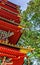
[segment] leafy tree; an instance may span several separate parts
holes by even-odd
[[[25,47],[30,46],[33,48],[35,48],[35,52],[34,52],[33,56],[36,56],[40,58],[40,4],[40,0],[31,0],[28,4],[28,6],[26,10],[24,11],[22,11],[24,12],[20,14],[22,14],[22,17],[21,22],[22,20],[21,24],[24,28],[25,30],[18,43],[19,47],[20,45]],[[38,27],[39,25],[39,28],[36,27]],[[37,30],[38,28],[39,30]],[[37,29],[36,30],[36,28],[37,28]]]
[[[35,30],[36,28],[34,27],[40,27],[40,0],[31,0],[28,4],[28,6],[26,10],[26,13],[30,22],[31,20],[32,22]]]

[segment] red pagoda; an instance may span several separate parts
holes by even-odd
[[[24,61],[24,57],[26,57],[26,52],[30,52],[29,51],[31,52],[31,50],[20,47],[16,46],[17,43],[22,33],[22,29],[23,30],[21,26],[19,26],[20,20],[20,8],[19,10],[20,6],[17,5],[10,2],[6,0],[0,0],[0,64],[3,65],[23,65]]]

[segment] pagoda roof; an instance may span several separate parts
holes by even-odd
[[[20,6],[7,0],[8,1],[2,0],[0,0],[0,2],[4,1],[5,3],[6,4],[12,6],[10,7],[20,8]]]

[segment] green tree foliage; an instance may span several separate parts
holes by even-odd
[[[30,21],[32,21],[34,25],[34,28],[36,26],[40,26],[40,0],[31,0],[28,4],[28,6],[26,10],[26,13]]]
[[[36,29],[36,27],[40,25],[40,0],[31,0],[28,4],[28,6],[26,10],[24,11],[22,11],[24,12],[20,14],[22,14],[22,17],[21,22],[22,20],[21,24],[24,28],[25,30],[18,43],[19,47],[20,45],[25,47],[30,46],[33,48],[35,48],[35,51],[33,55],[39,57],[40,57],[40,30],[36,30],[39,28]]]

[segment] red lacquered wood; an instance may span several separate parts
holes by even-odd
[[[5,57],[3,56],[10,58],[15,58],[15,56],[8,54],[2,52],[2,54],[0,51],[0,57]]]
[[[26,56],[23,56],[15,57],[9,54],[3,53],[0,52],[0,57],[4,57],[5,55],[5,57],[13,59],[10,61],[14,63],[11,65],[17,65],[15,64],[19,65],[22,65],[24,61],[24,57]],[[8,65],[8,64],[7,63],[7,65]]]
[[[9,30],[15,34],[9,38],[10,43],[15,44],[16,44],[20,37],[22,33],[21,32],[21,28],[18,27],[18,26],[10,24],[10,23],[5,22],[1,20],[0,21],[0,30],[2,30],[9,31]]]
[[[20,52],[21,51],[16,49],[12,48],[14,49],[3,46],[0,46],[0,52],[3,53],[9,54],[14,56],[12,57],[17,56],[17,57],[22,56],[27,56],[25,54]]]
[[[8,6],[15,8],[16,10],[18,6],[19,8],[19,6],[15,4],[10,2],[11,1],[4,0],[0,0],[0,2],[4,2],[4,4],[10,5]]]
[[[23,65],[24,59],[25,56],[26,58],[26,55],[20,52],[20,49],[19,51],[15,49],[3,46],[0,46],[0,55],[1,57],[5,56],[9,58],[12,58],[13,64],[13,65],[17,65],[15,64],[19,65]]]
[[[0,51],[0,57],[4,57],[4,56],[9,58],[13,58],[11,59],[16,61],[22,59],[20,58],[24,58],[24,56],[17,56],[19,57],[16,56],[4,53],[1,53]]]
[[[0,0],[0,2],[4,1],[2,2],[7,2],[9,0]]]
[[[9,6],[5,4],[5,5],[1,3],[0,2],[0,6],[1,6],[9,10],[10,10],[16,14],[19,14],[19,11],[16,9]]]
[[[20,17],[18,17],[14,14],[10,14],[12,13],[6,11],[2,9],[0,9],[0,16],[1,16],[9,20],[11,20],[17,23],[20,23]],[[5,15],[5,13],[6,13],[6,14]]]
[[[19,7],[19,6],[9,1],[8,0],[6,4],[16,9]]]

